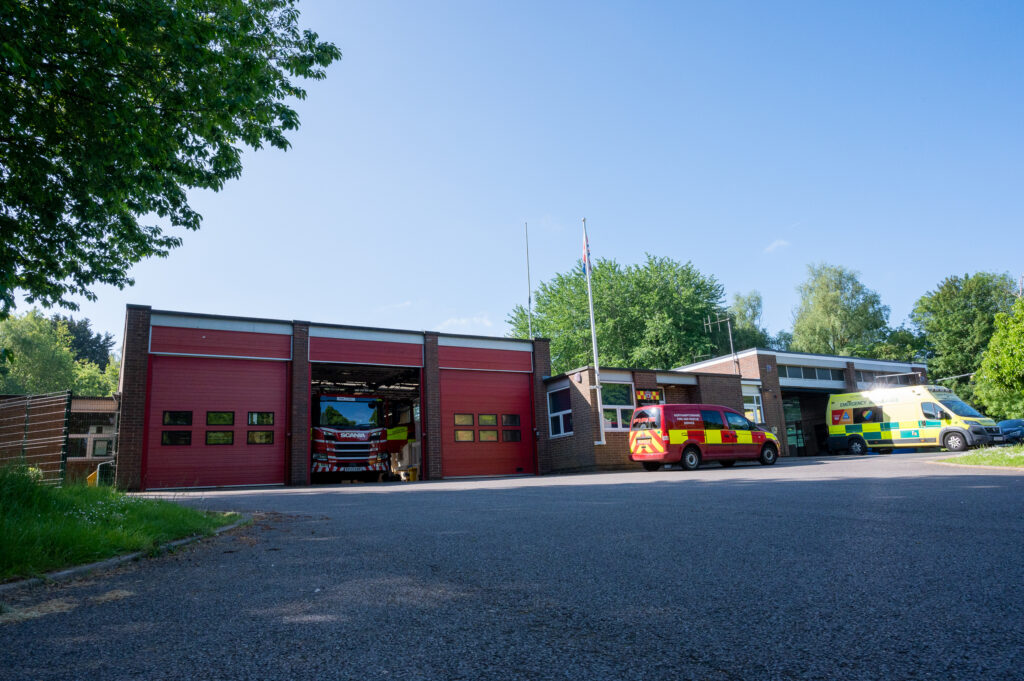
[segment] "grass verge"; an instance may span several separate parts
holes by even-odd
[[[1024,467],[1024,444],[1006,447],[992,447],[975,450],[962,455],[942,460],[943,462],[970,465],[979,465],[1009,467]]]
[[[219,527],[237,520],[237,514],[202,512],[169,502],[129,496],[110,488],[70,485],[59,488],[38,484],[25,467],[7,467],[0,470],[0,582],[100,560],[135,551],[150,551],[169,541],[198,534],[208,534]]]

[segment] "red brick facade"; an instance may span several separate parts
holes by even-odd
[[[310,430],[310,390],[311,368],[309,360],[309,322],[295,321],[293,325],[291,374],[290,383],[290,418],[287,472],[287,482],[291,485],[309,485],[311,454],[308,434]]]
[[[116,471],[116,485],[125,490],[139,490],[143,484],[141,479],[144,456],[144,444],[146,433],[146,410],[148,383],[149,341],[151,308],[147,306],[128,305],[123,342],[119,391],[121,404]]]

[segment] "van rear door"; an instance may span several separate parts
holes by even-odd
[[[667,439],[663,431],[663,417],[661,404],[638,408],[634,410],[630,424],[629,442],[631,454],[650,454],[666,452]]]

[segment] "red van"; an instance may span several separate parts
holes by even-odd
[[[634,410],[629,431],[630,460],[642,463],[645,470],[656,471],[664,464],[680,462],[685,470],[696,470],[704,461],[716,461],[724,467],[732,466],[737,460],[759,460],[764,466],[776,463],[780,449],[778,438],[773,434],[755,425],[744,416],[731,408],[710,404],[661,404],[640,407]]]

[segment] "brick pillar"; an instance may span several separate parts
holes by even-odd
[[[550,437],[548,420],[547,416],[546,389],[543,379],[551,375],[550,348],[550,340],[537,338],[533,342],[533,377],[534,409],[534,438],[538,468],[537,473],[543,475],[552,471],[552,463],[549,442]]]
[[[786,432],[785,419],[778,373],[778,368],[775,355],[765,355],[758,353],[759,374],[762,382],[761,393],[766,425],[778,436],[782,449],[780,455],[784,456],[788,455],[788,443]]]
[[[311,366],[309,360],[309,322],[294,321],[293,326],[290,389],[290,409],[288,435],[289,439],[287,472],[289,485],[303,486],[309,485],[311,480],[310,437],[310,414]]]
[[[142,473],[145,444],[148,379],[149,345],[151,310],[150,306],[127,305],[119,381],[120,407],[118,445],[115,479],[118,488],[133,491],[142,489]]]
[[[856,377],[856,371],[854,367],[854,362],[848,361],[846,364],[844,371],[844,378],[847,390],[851,392],[856,392],[858,389]]]
[[[423,433],[424,445],[422,451],[427,460],[423,466],[424,479],[437,480],[442,478],[442,448],[440,377],[438,350],[438,337],[436,333],[426,332],[424,336],[424,363],[421,388],[423,396],[425,415],[420,416],[424,423]]]

